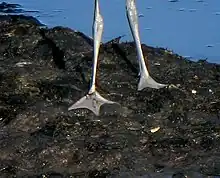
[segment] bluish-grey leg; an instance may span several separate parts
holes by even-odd
[[[92,74],[89,92],[88,93],[87,95],[83,97],[70,107],[69,108],[68,110],[71,110],[81,108],[85,108],[91,110],[94,114],[99,115],[100,111],[100,107],[104,104],[112,104],[116,102],[110,101],[102,97],[96,90],[96,79],[97,65],[99,52],[100,44],[102,36],[104,23],[103,24],[103,19],[100,13],[99,2],[99,0],[95,0],[94,20],[93,23],[93,32],[94,48],[93,65],[92,70]]]
[[[138,86],[138,90],[141,90],[147,87],[151,88],[155,88],[158,89],[166,86],[168,85],[162,84],[157,82],[150,76],[145,63],[140,40],[138,22],[138,16],[136,7],[135,0],[126,0],[126,12],[129,24],[132,34],[134,40],[136,45],[137,51],[137,55],[138,59],[139,67],[140,80]]]

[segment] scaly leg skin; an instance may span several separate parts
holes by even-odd
[[[103,19],[100,13],[99,4],[99,0],[95,0],[94,18],[93,25],[93,30],[94,50],[93,62],[92,73],[92,77],[89,91],[87,95],[83,97],[70,107],[69,108],[68,110],[71,110],[81,108],[85,108],[91,110],[94,114],[98,116],[100,113],[100,107],[104,104],[117,104],[117,103],[106,99],[101,96],[96,90],[96,75],[98,58],[100,45],[101,40],[102,36],[104,23],[103,24]]]
[[[138,91],[139,91],[147,87],[152,88],[158,89],[166,86],[168,85],[162,84],[157,82],[150,76],[145,63],[143,53],[141,47],[141,45],[139,33],[137,9],[136,8],[135,0],[126,0],[126,12],[130,28],[136,45],[137,51],[138,60],[139,66],[139,70],[140,80],[138,86]]]

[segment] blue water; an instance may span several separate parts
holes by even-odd
[[[176,2],[172,0],[137,0],[137,5],[140,16],[140,29],[141,41],[149,45],[167,48],[181,55],[197,59],[208,59],[208,61],[220,63],[220,0],[180,0]],[[28,14],[36,17],[43,23],[51,27],[59,25],[65,26],[77,30],[81,31],[90,36],[91,36],[91,28],[93,16],[93,0],[55,0],[51,1],[41,0],[9,0],[8,3],[17,3],[23,6],[24,10],[37,10],[40,12],[30,13]],[[120,35],[126,35],[123,40],[132,40],[125,13],[125,0],[100,0],[101,12],[103,14],[105,25],[103,37],[103,41],[107,41]]]

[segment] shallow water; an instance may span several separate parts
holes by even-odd
[[[181,0],[168,0],[164,1],[158,0],[138,0],[137,3],[139,14],[141,14],[140,21],[140,30],[142,42],[152,46],[156,46],[168,48],[181,55],[191,58],[197,58],[208,59],[208,61],[220,63],[220,37],[219,33],[220,27],[220,0],[189,0],[185,1]],[[28,12],[27,14],[35,16],[43,23],[51,27],[58,25],[66,26],[83,32],[86,34],[91,36],[91,29],[93,14],[93,1],[83,0],[62,0],[64,1],[56,0],[51,1],[37,0],[11,0],[6,2],[21,4],[25,10],[38,10],[38,12]],[[105,23],[105,27],[104,31],[103,40],[107,41],[119,35],[126,35],[123,40],[132,40],[125,14],[124,0],[112,0],[110,1],[100,0],[100,4]]]

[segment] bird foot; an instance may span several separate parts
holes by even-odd
[[[141,75],[140,80],[138,86],[138,91],[144,90],[142,89],[149,87],[147,88],[152,88],[159,89],[167,86],[166,84],[162,84],[155,81],[152,77],[148,75],[149,76],[145,75]]]
[[[105,104],[113,104],[117,103],[106,99],[100,95],[97,91],[94,91],[94,92],[83,97],[75,103],[70,107],[69,106],[68,110],[72,110],[82,108],[84,108],[88,109],[94,113],[95,115],[99,116],[100,112],[100,107]]]

